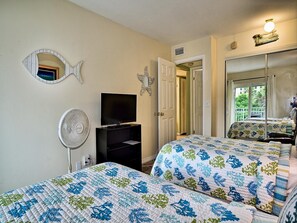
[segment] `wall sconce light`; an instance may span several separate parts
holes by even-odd
[[[253,38],[255,42],[255,46],[258,46],[272,42],[277,41],[279,38],[278,34],[277,34],[275,29],[275,25],[273,21],[273,19],[268,19],[265,24],[264,26],[264,30],[267,32],[263,34],[257,34],[253,36]]]

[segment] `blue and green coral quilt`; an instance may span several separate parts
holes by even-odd
[[[246,203],[266,212],[272,213],[274,201],[274,192],[276,185],[276,179],[281,151],[282,144],[277,142],[265,143],[214,137],[208,137],[197,135],[191,135],[182,139],[171,142],[163,146],[158,155],[154,164],[151,174],[158,177],[193,190],[202,192],[211,196],[226,200]],[[285,147],[287,151],[285,159],[289,162],[289,152],[291,147]],[[283,187],[286,187],[283,182]]]
[[[237,121],[239,122],[235,122],[231,125],[227,134],[228,137],[234,139],[261,139],[261,140],[265,139],[265,129],[266,131],[265,122],[263,121]],[[293,130],[294,122],[286,121],[288,122],[282,121],[284,122],[281,121],[277,122],[268,122],[267,125],[267,134],[272,133],[283,133],[294,136],[294,134]]]
[[[114,163],[108,162],[86,169],[52,179],[33,185],[14,190],[0,195],[0,222],[71,222],[75,223],[92,222],[129,222],[133,223],[150,222],[166,222],[170,223],[187,222],[227,222],[252,222],[255,208],[251,206],[236,202],[232,202],[229,204],[208,196],[176,185],[159,178],[153,177],[127,167]]]

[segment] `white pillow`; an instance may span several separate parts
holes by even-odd
[[[297,222],[297,186],[296,186],[289,195],[284,206],[281,211],[279,216],[278,223],[293,223]]]

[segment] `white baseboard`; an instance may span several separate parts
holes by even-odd
[[[157,154],[155,154],[153,155],[142,159],[142,164],[143,164],[152,160],[156,158]]]

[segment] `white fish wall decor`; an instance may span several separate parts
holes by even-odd
[[[80,70],[82,65],[83,61],[78,62],[75,66],[71,66],[65,59],[65,58],[55,51],[48,49],[40,49],[33,52],[29,55],[23,60],[23,64],[33,77],[37,79],[42,82],[52,84],[60,82],[72,74],[76,77],[81,84],[83,83]]]

